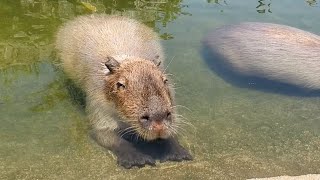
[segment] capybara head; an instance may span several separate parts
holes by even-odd
[[[109,69],[110,73],[106,77],[106,98],[114,103],[116,108],[121,119],[130,126],[126,131],[129,132],[136,132],[142,138],[148,140],[153,140],[159,138],[166,138],[176,132],[174,128],[175,119],[174,96],[171,84],[163,71],[157,66],[160,65],[150,61],[137,58],[128,59],[120,63],[112,57],[108,57],[105,66]]]

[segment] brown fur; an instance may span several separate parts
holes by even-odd
[[[171,84],[168,80],[162,66],[164,57],[159,39],[156,33],[146,26],[132,19],[124,17],[101,15],[93,15],[89,16],[82,16],[66,23],[58,32],[56,46],[62,61],[64,71],[86,92],[86,108],[93,130],[93,136],[100,145],[112,151],[117,155],[119,164],[127,168],[134,166],[154,165],[157,158],[162,162],[169,160],[176,161],[191,160],[192,156],[183,148],[173,136],[177,131],[177,121],[174,103],[174,92]],[[140,139],[142,143],[132,142],[132,137],[138,137],[134,140]],[[159,152],[159,156],[155,156],[155,152]],[[147,149],[145,144],[149,145]]]
[[[131,126],[136,127],[136,129],[141,135],[143,137],[147,139],[154,139],[159,138],[157,135],[147,131],[140,127],[138,120],[143,115],[150,110],[151,106],[159,106],[160,111],[167,111],[172,112],[174,111],[173,104],[173,97],[171,96],[170,87],[163,82],[168,78],[163,73],[154,63],[143,60],[138,60],[123,62],[117,71],[109,76],[106,80],[106,98],[110,101],[114,103],[117,110],[121,118],[127,121]],[[155,104],[150,105],[150,98],[156,97],[156,99],[161,100],[160,104],[155,105]],[[124,90],[121,86],[118,91],[117,83],[119,82],[126,87]],[[169,136],[168,132],[164,132],[161,137],[165,138]]]
[[[135,20],[124,17],[101,15],[92,15],[90,16],[82,16],[66,23],[58,32],[57,37],[56,46],[62,61],[63,68],[66,73],[83,88],[86,93],[87,97],[86,101],[87,105],[86,109],[98,143],[107,148],[116,148],[119,144],[121,135],[116,132],[127,133],[137,132],[141,138],[148,140],[153,140],[159,138],[167,138],[173,134],[173,128],[176,121],[174,105],[174,92],[165,74],[162,66],[164,57],[158,36],[149,28]],[[146,114],[157,121],[156,118],[165,119],[163,123],[163,129],[159,132],[154,132],[152,128],[153,123],[147,127],[142,127],[140,120]],[[166,117],[163,116],[167,113]]]

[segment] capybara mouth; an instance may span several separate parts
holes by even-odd
[[[171,136],[172,133],[171,132],[168,126],[163,122],[153,122],[155,121],[143,122],[139,121],[140,127],[141,128],[137,128],[137,131],[140,137],[141,136],[143,139],[148,140],[163,139],[165,139]]]

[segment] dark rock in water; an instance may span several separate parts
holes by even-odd
[[[295,28],[283,25],[267,23],[247,22],[233,25],[227,25],[213,30],[203,40],[204,45],[203,54],[208,65],[215,71],[225,79],[234,84],[246,87],[253,87],[258,89],[283,93],[296,93],[306,95],[320,94],[320,36]]]

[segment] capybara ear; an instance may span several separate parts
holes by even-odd
[[[120,65],[118,61],[112,57],[110,56],[109,55],[106,59],[105,66],[109,69],[110,73],[113,73],[119,66]]]

